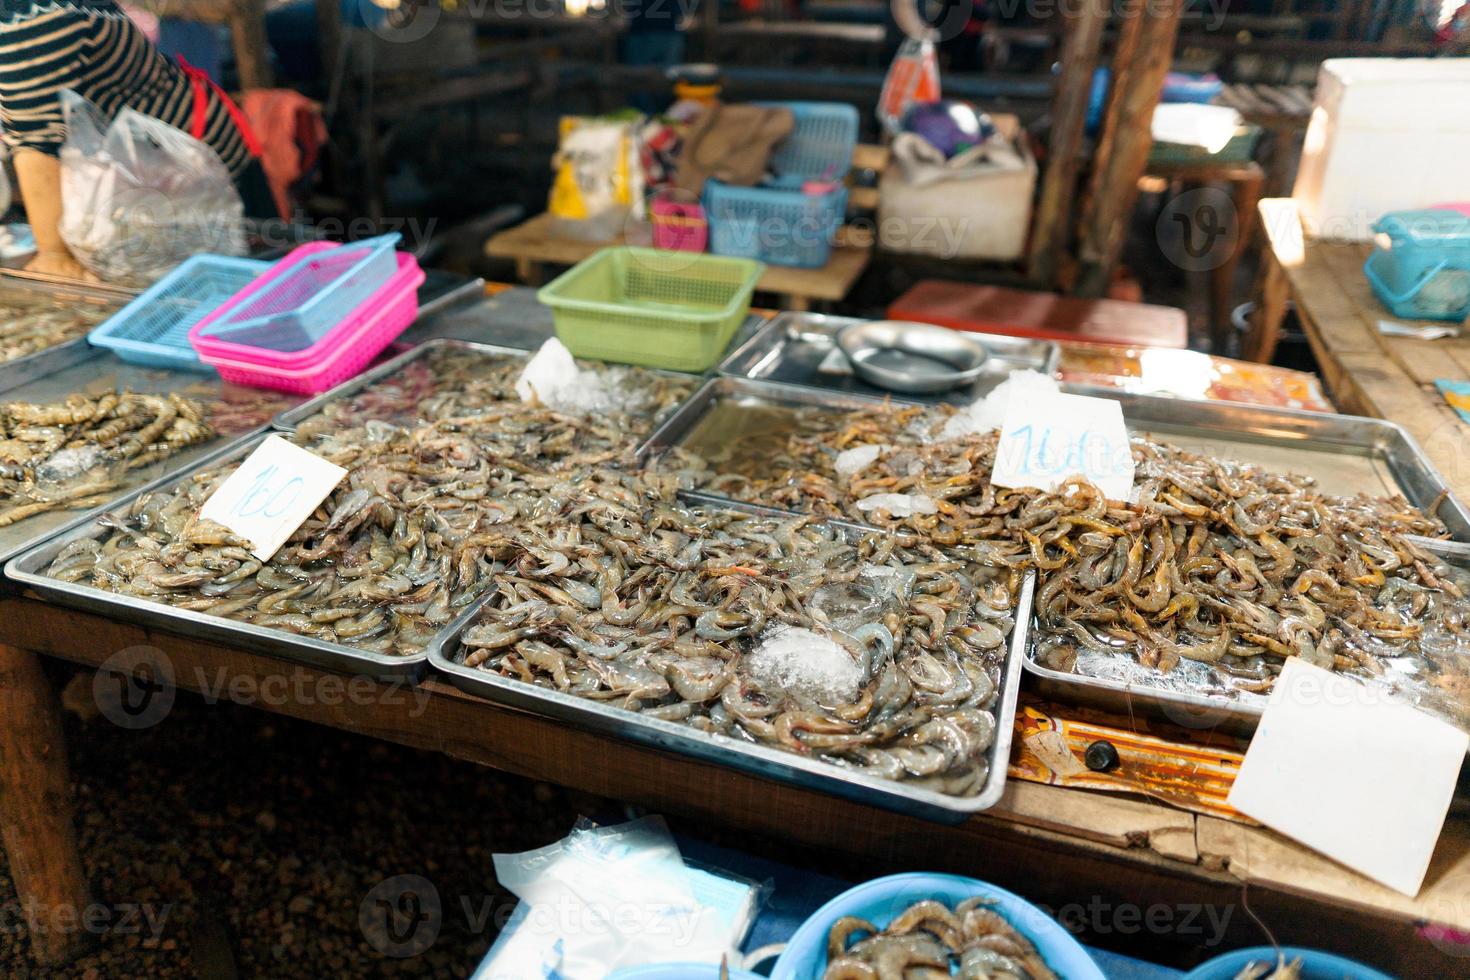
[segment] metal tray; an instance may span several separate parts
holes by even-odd
[[[8,392],[37,379],[67,368],[90,358],[95,352],[84,335],[74,339],[0,364],[0,392]],[[43,294],[67,303],[105,305],[116,311],[137,295],[129,291],[102,286],[64,284],[11,271],[2,271],[0,275],[0,294],[9,291]]]
[[[419,287],[418,294],[419,300],[418,317],[423,318],[436,315],[484,294],[485,279],[478,277],[469,277],[439,269],[425,269],[425,282]]]
[[[997,690],[995,739],[988,756],[989,771],[983,791],[975,797],[956,797],[870,776],[771,747],[754,745],[728,736],[707,734],[679,723],[654,719],[602,703],[496,675],[458,663],[459,639],[490,597],[483,597],[462,613],[429,649],[429,665],[464,692],[588,730],[617,737],[790,784],[912,816],[952,824],[994,806],[1002,797],[1011,753],[1022,660],[1027,649],[1035,575],[1026,576],[1018,600],[1015,623]]]
[[[1198,401],[1064,386],[1065,390],[1097,395],[1120,402],[1131,435],[1152,437],[1190,451],[1314,477],[1327,493],[1401,494],[1413,505],[1436,513],[1456,540],[1470,541],[1470,514],[1406,430],[1386,420],[1219,402]],[[769,436],[783,408],[816,407],[839,412],[878,406],[918,404],[913,399],[885,398],[733,377],[720,377],[705,384],[653,433],[640,450],[640,461],[671,446],[687,446],[697,452],[701,446]]]
[[[172,371],[129,364],[100,349],[86,348],[84,360],[7,392],[0,400],[45,403],[61,401],[75,393],[96,394],[127,389],[137,393],[158,394],[189,391],[207,397],[229,391],[249,391],[254,395],[280,398],[283,406],[298,402],[299,396],[245,389],[223,381],[218,375]],[[115,494],[118,498],[135,490],[167,481],[174,473],[247,440],[268,427],[268,418],[258,427],[191,446],[166,459],[124,474]],[[36,545],[75,521],[79,515],[100,512],[107,507],[84,510],[71,509],[45,512],[0,528],[0,564]]]
[[[525,360],[532,356],[528,350],[465,341],[437,339],[425,342],[333,388],[328,390],[277,416],[273,423],[276,428],[285,431],[293,431],[300,423],[322,411],[328,404],[350,397],[398,372],[411,362],[438,349],[453,348],[469,353],[490,354]]]
[[[425,342],[292,409],[277,416],[273,423],[277,429],[293,432],[302,422],[321,411],[330,403],[350,397],[398,372],[411,362],[439,349],[452,349],[467,353],[496,355],[519,360],[528,360],[535,352],[525,349],[451,339],[433,339]],[[654,370],[655,374],[691,380],[697,383],[701,376],[674,371]]]
[[[1199,694],[1163,690],[1144,685],[1057,671],[1036,662],[1035,644],[1029,640],[1024,657],[1025,672],[1032,678],[1031,686],[1044,697],[1064,703],[1087,706],[1130,719],[1138,715],[1161,720],[1180,727],[1197,730],[1216,730],[1248,738],[1255,733],[1269,701],[1269,696],[1242,700]],[[1419,539],[1420,543],[1452,565],[1470,569],[1470,544]],[[1033,615],[1029,635],[1033,639],[1042,632]]]
[[[919,402],[889,396],[840,391],[728,376],[711,378],[696,391],[648,437],[638,451],[639,463],[645,463],[659,451],[684,445],[696,451],[708,442],[716,442],[723,446],[739,440],[749,440],[758,444],[774,434],[759,427],[763,416],[777,425],[782,411],[805,408],[827,409],[834,414],[891,405],[915,405]],[[733,426],[727,430],[721,426],[728,415]],[[754,420],[740,421],[740,415],[755,416]]]
[[[716,368],[721,375],[805,386],[834,391],[881,397],[891,392],[860,380],[836,345],[836,334],[844,327],[864,321],[858,319],[791,312],[779,314]],[[989,357],[984,374],[971,384],[951,391],[925,395],[904,394],[909,401],[968,403],[987,394],[1014,370],[1029,369],[1050,375],[1055,373],[1060,357],[1060,346],[1051,342],[987,334],[966,334],[986,347]]]
[[[198,460],[186,470],[140,489],[73,522],[66,529],[6,564],[6,576],[59,605],[80,609],[182,635],[274,654],[293,661],[343,673],[363,674],[389,681],[418,680],[426,670],[427,652],[402,657],[360,649],[170,606],[135,596],[122,595],[91,586],[57,581],[43,572],[65,546],[79,539],[101,537],[106,530],[96,525],[98,514],[130,506],[142,494],[169,489],[207,467],[243,460],[270,433],[257,433]]]

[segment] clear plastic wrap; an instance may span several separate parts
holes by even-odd
[[[138,285],[151,283],[189,257],[202,252],[236,256],[245,254],[244,205],[223,162],[212,148],[162,121],[124,107],[109,125],[95,106],[69,89],[60,93],[68,136],[61,151],[62,217],[60,231],[65,243],[81,263],[106,281]]]

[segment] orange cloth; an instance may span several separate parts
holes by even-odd
[[[261,145],[260,159],[279,211],[284,220],[290,220],[292,214],[290,188],[306,173],[312,169],[327,138],[327,132],[319,107],[304,95],[289,89],[254,89],[243,95],[243,111]]]

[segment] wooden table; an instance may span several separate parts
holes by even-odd
[[[1269,361],[1277,343],[1288,300],[1293,301],[1330,395],[1343,412],[1386,418],[1402,425],[1416,438],[1461,501],[1470,501],[1470,469],[1464,456],[1470,447],[1470,428],[1461,422],[1433,385],[1437,379],[1470,380],[1470,339],[1463,337],[1432,341],[1382,335],[1376,326],[1380,320],[1401,321],[1377,300],[1362,270],[1371,245],[1317,241],[1305,235],[1296,203],[1288,199],[1269,199],[1260,204],[1261,221],[1268,239],[1260,300],[1243,355],[1249,360]],[[1443,326],[1440,321],[1408,321]]]
[[[769,265],[757,285],[757,290],[777,294],[780,308],[799,311],[810,310],[814,302],[835,302],[844,299],[872,258],[872,245],[840,235],[828,264],[820,269],[802,269]],[[517,278],[528,284],[540,284],[545,265],[573,266],[605,246],[624,244],[622,239],[606,242],[588,242],[558,236],[553,233],[553,217],[548,213],[543,213],[520,225],[496,234],[485,243],[485,252],[490,257],[515,261]]]
[[[1266,176],[1261,166],[1253,162],[1151,162],[1147,168],[1147,175],[1172,182],[1197,186],[1218,182],[1228,184],[1234,211],[1235,242],[1228,255],[1210,270],[1211,353],[1226,355],[1231,351],[1227,341],[1232,328],[1232,300],[1236,271],[1246,250],[1250,245],[1256,230],[1256,214]],[[1194,236],[1195,230],[1186,228],[1186,234]]]
[[[1065,916],[1091,923],[1093,938],[1141,930],[1158,915],[1158,944],[1200,945],[1207,914],[1221,919],[1226,947],[1260,944],[1265,938],[1243,906],[1267,923],[1280,941],[1331,948],[1407,976],[1449,976],[1465,965],[1414,935],[1424,921],[1470,930],[1470,822],[1455,816],[1447,826],[1423,892],[1416,900],[1395,894],[1266,831],[1140,799],[1013,781],[998,807],[955,828],[931,824],[583,731],[461,694],[437,679],[412,690],[290,664],[258,653],[115,621],[15,594],[0,597],[7,644],[0,649],[0,809],[6,848],[21,903],[33,898],[44,908],[85,905],[86,889],[71,829],[65,756],[55,698],[40,669],[39,655],[97,668],[122,649],[151,648],[154,663],[167,662],[175,690],[212,693],[271,711],[639,804],[700,826],[720,826],[850,856],[854,877],[918,869],[971,874],[1013,889]],[[36,953],[51,963],[75,953],[76,932],[34,936]],[[157,689],[160,670],[149,670],[147,680]]]

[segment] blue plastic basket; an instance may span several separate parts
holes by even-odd
[[[280,261],[268,287],[208,325],[207,334],[214,339],[286,353],[304,350],[317,342],[340,323],[350,317],[397,272],[396,246],[402,237],[395,233],[344,245],[324,247],[322,242],[300,246]]]
[[[859,115],[852,106],[839,103],[797,102],[759,102],[761,106],[790,109],[795,122],[793,132],[777,147],[770,162],[771,177],[760,187],[741,187],[710,180],[706,182],[703,202],[709,226],[709,250],[715,255],[756,259],[772,265],[817,269],[827,264],[835,235],[845,215],[847,194],[841,183],[849,171],[858,136]],[[831,181],[840,184],[836,191],[823,195],[806,195],[801,188],[807,181]]]
[[[704,203],[709,225],[709,251],[715,255],[755,259],[771,265],[805,268],[820,268],[828,262],[835,239],[846,212],[847,189],[840,185],[828,194],[808,195],[800,191],[766,187],[740,187],[707,180]]]
[[[1379,299],[1397,316],[1410,319],[1423,318],[1461,322],[1470,317],[1470,217],[1448,208],[1389,213],[1379,220],[1373,230],[1389,239],[1389,247],[1376,250],[1366,262],[1364,272]]]
[[[270,262],[206,254],[190,258],[88,334],[89,343],[112,350],[118,357],[126,361],[152,367],[206,371],[213,370],[202,363],[187,338],[191,328],[270,268]]]
[[[859,132],[859,114],[853,106],[841,103],[805,102],[760,102],[755,104],[767,107],[788,109],[794,117],[794,131],[777,146],[768,165],[772,175],[767,185],[797,189],[807,180],[843,180],[850,170]]]

